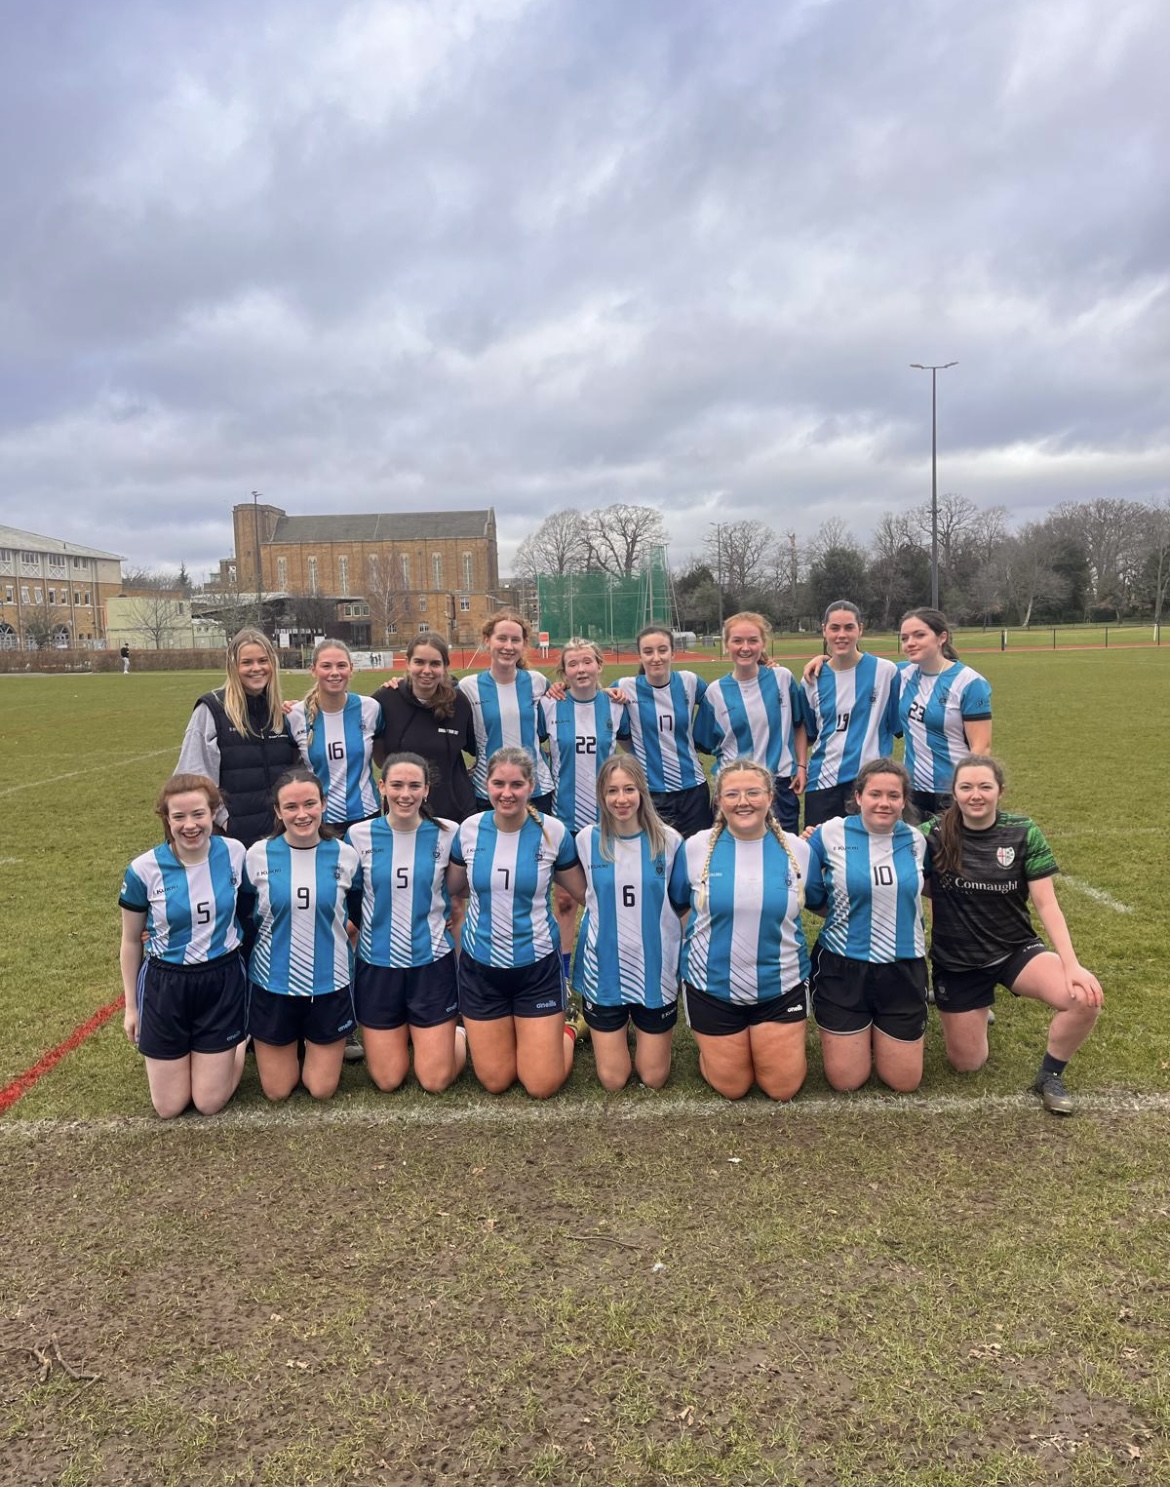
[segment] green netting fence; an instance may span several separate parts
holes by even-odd
[[[658,622],[670,627],[674,620],[668,572],[664,564],[653,563],[626,578],[600,572],[542,576],[537,579],[540,630],[548,632],[552,646],[561,645],[572,636],[581,636],[606,646],[619,641],[630,642],[644,625]]]

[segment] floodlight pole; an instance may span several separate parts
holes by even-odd
[[[915,363],[910,365],[914,369],[931,371],[932,387],[932,416],[931,420],[932,434],[931,528],[931,606],[937,610],[939,605],[938,534],[937,461],[937,439],[936,398],[937,372],[958,365],[957,360],[943,364],[926,365]]]

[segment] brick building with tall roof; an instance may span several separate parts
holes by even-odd
[[[501,604],[495,511],[491,510],[291,516],[278,507],[256,500],[233,508],[234,557],[222,560],[215,588],[245,590],[266,597],[270,608],[284,599],[291,615],[308,599],[319,601],[315,624],[360,648],[402,647],[412,635],[431,630],[455,645],[476,644],[484,619]]]

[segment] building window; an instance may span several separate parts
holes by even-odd
[[[418,633],[429,633],[430,629],[429,622],[423,621],[418,624]]]
[[[5,602],[11,604],[15,602],[15,590],[13,585],[5,585]]]
[[[47,559],[47,568],[49,575],[57,577],[66,576],[67,572],[67,564],[63,555],[49,555]]]
[[[420,613],[425,613],[427,610],[427,596],[423,594],[419,596],[417,603],[417,608]]]
[[[349,589],[349,560],[348,556],[343,556],[338,559],[338,565],[337,569],[339,590],[342,595],[348,595]]]
[[[14,560],[14,554],[12,549],[0,547],[0,565],[9,571]]]
[[[83,604],[88,607],[91,603],[91,595],[90,591],[85,591],[84,596]]]
[[[442,559],[441,554],[436,553],[432,555],[432,587],[440,590],[443,586]]]
[[[307,560],[308,587],[311,594],[316,594],[318,591],[318,559],[314,556],[309,556]]]
[[[396,623],[391,623],[385,627],[388,635],[392,635],[397,634],[398,628]]]
[[[73,568],[76,570],[84,570],[87,566],[87,561],[85,558],[78,556],[74,556],[73,561]]]
[[[28,605],[31,601],[29,587],[26,585],[21,585],[20,589],[21,599],[21,603]]]
[[[403,553],[400,557],[400,567],[402,583],[403,587],[408,590],[411,586],[410,563],[409,555]]]
[[[34,588],[34,601],[37,605],[43,603],[44,599],[44,595],[43,590],[39,585]]]
[[[48,604],[52,606],[56,606],[56,590],[51,588],[47,590],[48,596]]]
[[[39,576],[41,572],[41,562],[38,553],[20,552],[20,570],[22,575],[29,576]]]
[[[471,601],[469,595],[464,594],[459,596],[459,608],[461,612],[465,613],[470,611],[471,607]]]
[[[278,590],[287,591],[287,558],[281,557],[276,560],[276,578]]]
[[[469,552],[465,552],[462,556],[463,576],[463,587],[468,590],[474,589],[474,575],[473,554]]]

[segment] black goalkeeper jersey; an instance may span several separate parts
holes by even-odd
[[[1047,841],[1032,819],[1000,811],[994,826],[982,831],[962,827],[962,870],[958,873],[940,872],[935,856],[938,846],[937,819],[926,823],[931,890],[932,923],[931,958],[947,970],[969,970],[994,965],[1037,937],[1029,910],[1029,882],[1055,874],[1059,870]]]

